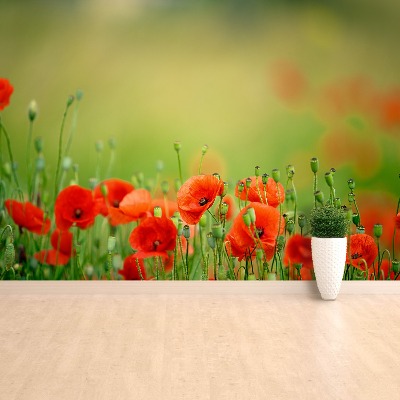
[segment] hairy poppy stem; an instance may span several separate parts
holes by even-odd
[[[33,184],[32,175],[31,154],[32,137],[33,129],[33,120],[30,120],[28,134],[27,149],[26,153],[27,161],[27,175],[28,193],[28,197],[30,201],[33,201],[32,192],[32,188]]]

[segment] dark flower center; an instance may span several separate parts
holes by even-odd
[[[264,232],[264,228],[262,227],[256,227],[256,231],[259,238],[261,238],[263,236]]]
[[[206,205],[209,201],[206,197],[202,197],[199,201],[199,205],[202,206]]]
[[[113,207],[118,208],[119,208],[119,201],[118,200],[114,200],[113,205]]]
[[[74,214],[74,215],[76,219],[80,219],[80,218],[82,215],[82,211],[79,209],[75,209]]]
[[[156,252],[158,246],[161,244],[160,241],[157,240],[153,242],[153,248]]]
[[[352,259],[357,259],[362,257],[362,254],[357,253],[353,253],[351,256]]]

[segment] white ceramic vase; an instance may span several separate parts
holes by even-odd
[[[312,237],[311,243],[313,264],[318,288],[323,300],[335,300],[340,290],[342,280],[346,261],[347,238],[324,238]]]

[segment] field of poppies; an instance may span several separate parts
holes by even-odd
[[[284,172],[274,168],[266,172],[256,165],[253,176],[240,176],[231,185],[231,179],[217,174],[202,174],[203,158],[207,157],[208,145],[202,146],[197,174],[183,180],[180,154],[184,150],[180,142],[175,142],[171,148],[177,155],[177,178],[163,178],[163,164],[158,161],[155,179],[148,180],[139,172],[129,182],[112,176],[101,180],[98,171],[87,185],[79,181],[79,166],[72,163],[69,152],[74,135],[74,123],[68,132],[64,129],[66,120],[74,117],[83,95],[80,91],[67,99],[59,130],[58,159],[55,171],[48,172],[41,138],[32,136],[38,107],[34,101],[29,105],[27,118],[29,125],[27,144],[14,143],[1,113],[10,103],[13,87],[8,79],[0,78],[0,144],[1,153],[0,186],[1,250],[0,279],[35,280],[83,279],[170,280],[309,280],[314,279],[308,218],[311,209],[328,203],[346,212],[348,224],[348,254],[344,276],[345,280],[397,280],[400,273],[396,255],[399,251],[399,238],[396,232],[400,227],[399,199],[396,209],[385,210],[385,221],[378,209],[360,212],[355,181],[349,177],[346,192],[340,197],[335,188],[335,167],[321,172],[318,158],[303,161],[309,164],[309,190],[314,202],[304,209],[300,209],[295,182],[295,166],[288,164]],[[19,176],[18,164],[13,155],[13,146],[26,145],[27,176]],[[108,143],[111,154],[106,170],[110,171],[115,155],[115,144],[112,139]],[[102,143],[97,143],[99,170],[101,163]]]

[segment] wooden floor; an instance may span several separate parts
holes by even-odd
[[[245,400],[288,399],[400,400],[400,295],[340,295],[335,302],[323,302],[315,295],[130,295],[123,296],[87,295],[32,295],[28,296],[0,295],[0,399],[58,400],[181,399]]]

